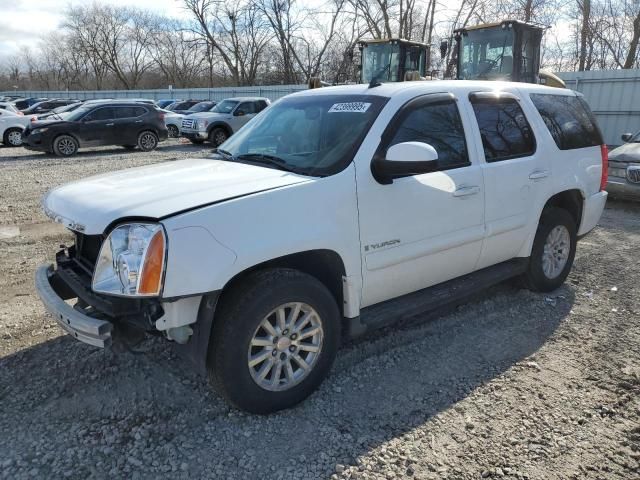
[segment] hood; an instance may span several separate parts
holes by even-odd
[[[201,112],[193,113],[188,115],[189,118],[197,118],[195,119],[201,118],[213,121],[219,119],[231,118],[232,116],[231,114],[227,114],[208,111],[206,112]]]
[[[629,162],[640,163],[640,143],[635,143],[627,143],[613,150],[609,154],[609,159],[613,161],[625,162]]]
[[[62,223],[69,228],[89,234],[101,234],[112,222],[127,217],[142,217],[159,219],[181,212],[259,192],[285,186],[311,181],[309,177],[263,167],[212,159],[190,159],[124,170],[92,177],[60,186],[50,191],[43,200],[43,206],[46,214],[57,222]]]
[[[30,129],[33,130],[37,128],[62,124],[71,123],[64,120],[60,120],[59,118],[46,118],[40,119],[40,118],[35,121],[32,121],[30,125]]]

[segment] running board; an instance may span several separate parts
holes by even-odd
[[[505,262],[473,272],[469,274],[396,298],[362,309],[360,316],[352,319],[348,319],[347,333],[349,337],[354,338],[370,331],[390,325],[398,321],[457,302],[464,300],[492,286],[523,273],[526,269],[528,264],[528,258],[516,258]]]

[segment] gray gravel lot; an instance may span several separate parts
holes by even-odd
[[[206,154],[209,149],[170,141],[151,154],[113,149],[96,149],[71,159],[60,159],[19,149],[0,148],[0,478],[229,478],[462,479],[495,478],[566,479],[640,478],[640,272],[636,263],[640,253],[640,206],[610,202],[598,228],[579,244],[575,267],[566,284],[551,295],[537,295],[505,283],[457,308],[434,312],[343,346],[330,379],[307,402],[289,411],[265,417],[247,415],[231,409],[164,341],[150,340],[144,343],[145,355],[117,354],[84,345],[62,334],[36,298],[32,279],[36,266],[52,258],[58,246],[70,238],[62,228],[47,221],[39,207],[40,196],[50,187],[95,173]]]

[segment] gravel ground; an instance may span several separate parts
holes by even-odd
[[[0,149],[0,433],[0,478],[228,478],[461,479],[494,478],[569,479],[640,478],[640,325],[637,299],[640,293],[640,273],[634,260],[640,253],[640,206],[610,202],[598,228],[579,244],[575,267],[566,284],[551,295],[538,295],[504,284],[455,309],[431,313],[342,347],[330,379],[308,401],[289,411],[265,417],[247,415],[229,408],[162,340],[145,341],[146,355],[118,354],[84,345],[62,334],[36,298],[32,276],[37,265],[53,258],[57,246],[70,238],[62,228],[47,221],[38,208],[41,195],[52,186],[95,173],[197,155],[208,150],[171,141],[152,154],[126,153],[119,149],[99,149],[65,160],[16,149]]]

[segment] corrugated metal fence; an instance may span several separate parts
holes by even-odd
[[[557,74],[566,81],[568,87],[583,93],[597,117],[607,143],[611,145],[621,144],[620,135],[626,132],[634,132],[640,130],[640,70],[612,70],[610,71],[566,72]],[[306,89],[307,85],[276,85],[269,86],[214,88],[135,90],[71,91],[19,91],[14,93],[26,96],[87,99],[96,98],[142,98],[153,99],[186,98],[217,100],[237,96],[262,96],[274,100],[288,94]],[[15,92],[3,92],[8,95]]]
[[[618,145],[622,143],[620,137],[622,133],[631,132],[636,132],[640,130],[640,70],[612,70],[610,71],[593,71],[560,73],[559,76],[566,82],[567,87],[577,91],[583,93],[596,116],[606,141],[610,145]]]

